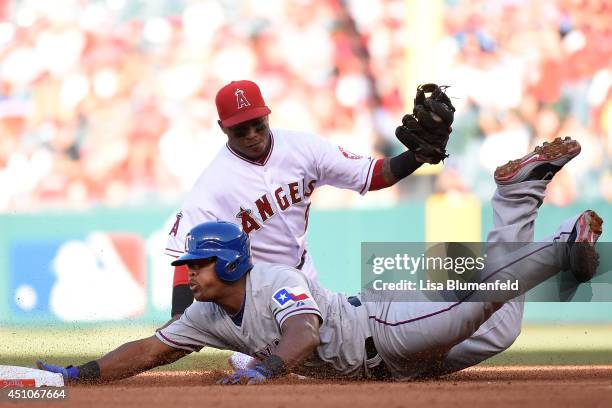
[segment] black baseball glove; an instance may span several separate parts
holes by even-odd
[[[432,164],[436,164],[448,157],[446,146],[451,132],[455,109],[445,92],[446,86],[440,86],[431,83],[418,86],[412,114],[406,114],[402,119],[402,125],[397,128],[395,133],[400,142],[413,152],[420,161]]]

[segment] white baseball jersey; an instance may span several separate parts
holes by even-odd
[[[352,154],[312,134],[275,129],[271,132],[272,144],[269,154],[261,163],[251,161],[240,156],[227,145],[223,147],[198,179],[179,213],[170,234],[165,252],[175,258],[183,254],[186,234],[195,226],[202,222],[221,220],[237,223],[249,234],[254,262],[267,262],[280,263],[296,267],[308,276],[316,277],[316,272],[306,252],[306,235],[311,195],[317,186],[328,185],[353,190],[364,195],[368,190],[371,182],[374,160]]]
[[[198,351],[204,346],[237,351],[262,359],[272,354],[281,337],[281,327],[287,318],[301,314],[315,314],[321,319],[320,342],[316,352],[293,371],[306,375],[330,375],[363,376],[366,355],[365,340],[369,335],[367,311],[365,307],[356,307],[350,304],[345,296],[328,291],[293,268],[279,264],[258,263],[247,275],[242,321],[238,326],[224,310],[213,302],[194,302],[177,321],[156,333],[158,339],[172,347],[190,351]]]

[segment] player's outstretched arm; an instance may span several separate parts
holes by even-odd
[[[189,352],[173,348],[163,343],[154,336],[148,338],[126,343],[97,360],[78,366],[60,367],[38,361],[37,366],[41,369],[62,374],[67,381],[80,381],[101,382],[126,378],[151,369],[155,367],[171,363],[190,353]]]
[[[320,321],[318,316],[313,314],[300,314],[286,319],[281,328],[282,336],[274,352],[278,356],[282,359],[285,365],[286,369],[289,369],[311,355],[320,343],[319,331]]]
[[[289,372],[291,368],[312,354],[320,342],[319,331],[320,323],[318,315],[310,314],[300,314],[286,319],[281,328],[282,334],[281,338],[273,354],[269,356],[262,361],[255,364],[254,368],[243,370],[238,370],[230,376],[221,379],[218,383],[223,385],[232,384],[258,384],[270,379],[281,376]]]

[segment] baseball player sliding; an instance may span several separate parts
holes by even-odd
[[[316,135],[269,128],[269,115],[271,111],[266,105],[259,88],[254,82],[244,80],[230,82],[219,90],[215,99],[221,129],[229,140],[198,179],[179,212],[170,231],[165,253],[175,258],[183,255],[186,234],[201,222],[223,220],[238,223],[249,236],[252,247],[252,257],[255,262],[273,262],[293,266],[312,279],[317,279],[317,273],[307,249],[306,238],[311,197],[316,187],[327,185],[353,190],[361,194],[389,187],[412,173],[424,163],[437,163],[446,157],[445,147],[450,134],[454,108],[441,88],[431,84],[418,88],[413,114],[406,115],[396,133],[399,140],[411,149],[395,157],[376,160],[359,156],[333,145]],[[188,285],[187,267],[179,266],[174,271],[171,320],[178,318],[194,300]],[[249,359],[236,353],[229,362],[234,367],[243,367]]]
[[[221,384],[248,384],[261,383],[291,372],[317,377],[382,378],[413,378],[443,374],[476,364],[504,350],[514,341],[518,333],[512,311],[499,314],[517,293],[507,292],[494,301],[422,302],[395,302],[391,299],[368,301],[327,291],[315,281],[289,266],[269,263],[252,263],[249,236],[234,223],[211,221],[197,225],[188,233],[184,254],[173,262],[174,266],[187,265],[189,287],[196,300],[179,319],[148,338],[125,344],[97,360],[78,366],[61,367],[39,362],[39,368],[63,374],[66,379],[74,381],[103,381],[125,378],[160,365],[167,364],[206,346],[238,351],[257,358],[253,364],[220,380]],[[493,200],[495,224],[489,235],[489,242],[526,242],[533,237],[533,224],[548,182],[561,167],[580,152],[579,143],[567,138],[537,148],[530,154],[497,169],[495,176],[498,187]],[[540,242],[530,242],[513,252],[501,255],[494,266],[487,264],[485,281],[511,276],[519,280],[520,294],[563,270],[571,270],[578,281],[589,280],[594,274],[598,264],[594,245],[602,231],[602,220],[592,211],[586,211],[560,224],[556,233]],[[483,330],[493,317],[498,319],[494,326],[508,326],[510,330]]]

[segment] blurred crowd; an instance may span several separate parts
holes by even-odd
[[[178,202],[226,140],[217,127],[214,96],[219,87],[233,79],[257,80],[272,111],[271,126],[316,132],[352,152],[379,157],[403,150],[393,133],[415,91],[403,89],[411,41],[408,25],[420,17],[409,13],[406,0],[266,0],[264,8],[260,1],[142,0],[95,0],[0,1],[0,212],[24,211],[54,208],[82,209],[95,205],[113,206]],[[524,153],[540,142],[569,134],[581,142],[583,155],[555,178],[547,197],[558,206],[582,200],[612,200],[612,24],[612,4],[604,0],[484,0],[458,1],[441,2],[441,34],[433,40],[432,81],[452,86],[447,90],[457,110],[449,157],[441,170],[413,177],[398,187],[371,194],[365,200],[352,193],[329,190],[313,196],[316,205],[338,207],[423,198],[434,192],[463,191],[489,200],[494,186],[490,178],[495,166]]]

